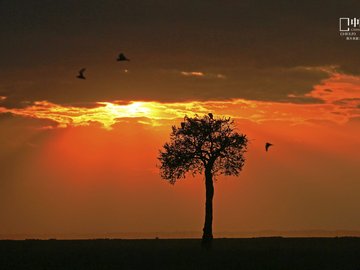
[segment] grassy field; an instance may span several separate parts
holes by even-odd
[[[0,270],[15,269],[88,269],[218,269],[285,269],[289,270],[302,269],[319,269],[323,270],[336,269],[344,270],[349,269],[360,270],[360,238],[249,238],[247,239],[215,239],[211,250],[203,250],[200,245],[200,240],[190,239],[183,239],[165,240],[160,239],[148,240],[34,240],[16,241],[6,240],[0,241]]]

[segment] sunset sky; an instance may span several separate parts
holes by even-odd
[[[168,141],[172,125],[179,125],[184,116],[202,115],[212,112],[216,117],[227,116],[234,118],[238,132],[246,134],[250,140],[244,168],[239,177],[219,177],[215,184],[214,211],[214,236],[260,235],[262,231],[360,231],[360,41],[348,41],[339,36],[339,17],[360,17],[360,1],[340,1],[217,1],[213,0],[155,1],[75,0],[50,1],[0,0],[0,238],[77,237],[200,236],[204,218],[205,188],[203,176],[189,176],[172,185],[160,178],[157,156],[163,144]],[[130,62],[117,62],[116,58],[121,51],[129,58]],[[81,68],[86,68],[86,81],[75,78]],[[267,153],[264,148],[266,141],[275,144]]]

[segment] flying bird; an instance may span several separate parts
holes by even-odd
[[[266,153],[271,145],[272,146],[274,145],[270,143],[268,141],[265,145],[265,147]]]
[[[79,71],[79,75],[76,77],[79,79],[86,79],[86,76],[85,78],[84,73],[86,70],[87,69],[83,68]]]
[[[213,114],[212,113],[208,113],[208,116],[211,118],[209,119],[213,119]]]
[[[120,53],[117,59],[117,61],[130,61],[130,59],[129,59],[122,53]]]

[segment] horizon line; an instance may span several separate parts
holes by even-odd
[[[0,240],[77,240],[94,239],[122,239],[127,240],[134,239],[194,239],[201,238],[201,232],[195,231],[189,231],[157,232],[121,232],[99,233],[36,233],[22,233],[0,234]],[[224,231],[220,232],[214,232],[214,238],[259,238],[266,237],[303,238],[312,237],[310,238],[323,237],[360,237],[360,230],[322,230],[314,229],[312,230],[268,230],[250,231],[228,232]]]

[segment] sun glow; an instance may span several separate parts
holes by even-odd
[[[260,101],[240,99],[209,101],[162,102],[152,101],[130,101],[96,102],[87,107],[57,104],[47,101],[36,101],[27,107],[19,108],[12,108],[0,107],[0,113],[8,113],[24,117],[51,120],[55,122],[57,127],[78,126],[86,126],[96,123],[109,130],[117,123],[125,122],[132,119],[139,123],[154,126],[169,124],[169,120],[180,119],[187,115],[197,114],[202,115],[211,112],[215,114],[259,123],[267,121],[285,121],[294,124],[300,124],[304,123],[311,124],[321,121],[326,121],[338,123],[345,123],[351,119],[360,117],[360,78],[341,74],[334,74],[330,78],[323,81],[320,85],[315,85],[312,91],[304,96],[318,99],[319,103],[307,103],[299,104],[288,102]],[[0,96],[0,101],[6,101],[8,97]]]
[[[93,108],[60,105],[46,101],[37,101],[30,106],[23,108],[16,108],[8,109],[0,106],[0,113],[10,113],[20,116],[41,119],[48,119],[58,123],[58,127],[75,126],[85,126],[95,122],[99,123],[106,129],[111,129],[111,126],[123,119],[132,118],[139,118],[139,122],[146,124],[149,123],[143,119],[148,119],[152,125],[157,125],[156,120],[173,119],[180,117],[184,117],[185,114],[202,113],[207,111],[201,104],[196,102],[190,103],[170,103],[148,102],[133,101],[126,104],[118,104],[118,102],[99,102],[95,103]]]
[[[125,121],[132,118],[140,123],[155,126],[161,125],[164,121],[182,118],[186,115],[205,114],[211,112],[235,118],[240,118],[259,123],[265,121],[288,121],[294,123],[303,123],[307,121],[320,120],[331,121],[341,123],[348,121],[349,116],[349,112],[339,104],[298,104],[252,101],[237,99],[238,100],[220,101],[210,101],[202,102],[198,101],[188,102],[170,103],[135,101],[120,105],[118,101],[110,102],[98,102],[93,104],[92,108],[60,105],[46,101],[42,101],[34,102],[33,105],[23,108],[13,108],[11,109],[0,107],[0,113],[9,113],[25,117],[51,120],[57,123],[57,127],[78,126],[86,126],[92,123],[99,123],[106,129],[110,130],[114,124]],[[342,108],[343,114],[334,114]],[[360,114],[355,110],[355,116]],[[350,108],[350,109],[354,115],[354,109]]]

